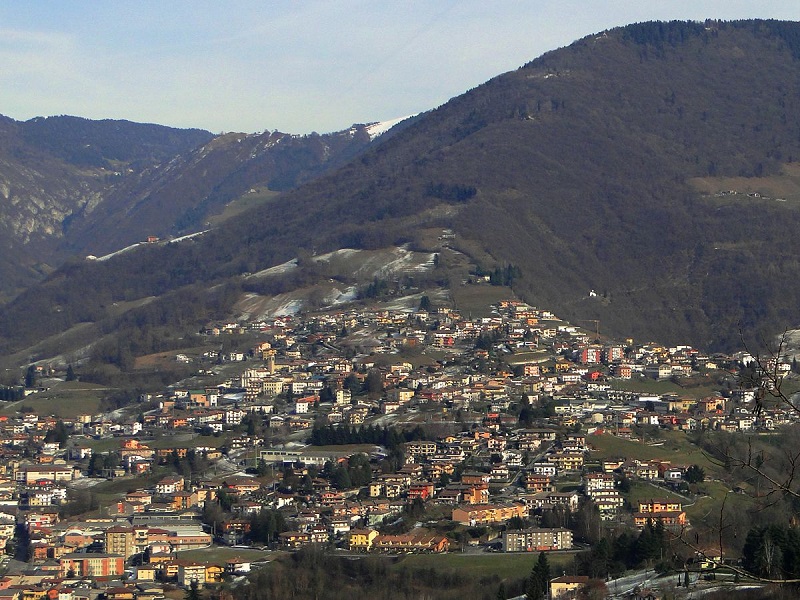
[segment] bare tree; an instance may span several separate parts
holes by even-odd
[[[792,512],[800,499],[800,432],[795,425],[780,434],[784,444],[776,444],[773,440],[735,434],[720,437],[706,449],[707,457],[730,475],[729,483],[738,482],[735,491],[749,495],[757,504],[759,516],[773,514],[770,509],[786,514],[786,526],[794,520]],[[728,495],[735,490],[731,489],[723,498],[715,529],[717,549],[714,556],[707,545],[702,544],[698,533],[685,528],[679,534],[678,539],[697,554],[716,566],[725,566],[740,575],[766,583],[800,583],[797,571],[789,573],[783,568],[783,555],[781,546],[769,530],[764,533],[753,561],[759,573],[726,562],[723,558],[727,539],[747,532],[739,530],[744,525],[741,510],[733,511],[728,506]],[[800,399],[785,391],[785,378],[789,361],[786,355],[788,337],[785,331],[775,345],[761,344],[765,351],[753,353],[745,343],[745,351],[752,359],[742,366],[738,380],[739,388],[753,392],[745,409],[764,424],[773,409],[779,408],[800,420]]]

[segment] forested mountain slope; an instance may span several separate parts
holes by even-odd
[[[792,163],[800,160],[800,27],[797,23],[744,21],[727,23],[645,23],[607,31],[542,56],[515,71],[497,77],[417,119],[404,130],[340,168],[230,221],[189,243],[149,249],[100,264],[72,263],[1,312],[0,331],[8,349],[24,346],[35,335],[57,331],[80,321],[104,319],[109,302],[168,293],[200,293],[206,288],[226,281],[233,298],[241,273],[254,272],[296,256],[299,249],[320,253],[344,247],[374,248],[409,241],[424,227],[449,227],[457,233],[453,246],[494,265],[516,264],[521,272],[514,289],[530,302],[547,307],[570,319],[600,319],[605,332],[697,344],[705,348],[728,348],[739,343],[739,328],[774,330],[798,324],[796,307],[800,302],[800,192]],[[86,285],[95,285],[97,300],[81,298]],[[29,313],[38,319],[26,328]]]

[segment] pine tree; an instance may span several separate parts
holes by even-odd
[[[30,389],[36,386],[36,370],[34,365],[30,365],[26,371],[25,382],[25,387]]]
[[[498,591],[497,596],[497,600],[507,600],[507,594],[504,583],[501,582]]]
[[[703,468],[695,464],[690,466],[687,470],[684,477],[687,483],[699,483],[705,480],[705,472]]]
[[[533,568],[529,577],[528,586],[526,592],[526,600],[543,600],[547,595],[550,577],[550,568],[546,553],[540,552],[536,563]]]
[[[185,600],[201,600],[201,594],[199,589],[199,585],[197,580],[193,579],[190,584],[190,586],[185,595]]]
[[[59,420],[55,427],[53,436],[55,441],[59,443],[59,448],[65,448],[69,438],[69,434],[64,422]]]

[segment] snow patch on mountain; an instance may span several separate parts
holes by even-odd
[[[373,140],[380,136],[399,123],[417,115],[409,115],[391,120],[373,123],[366,126],[366,130],[369,135],[371,140]]]
[[[286,262],[254,273],[246,277],[246,279],[256,278],[285,273],[294,269],[297,268],[298,260],[295,258]]]
[[[355,301],[358,296],[358,290],[356,286],[351,286],[343,290],[334,287],[325,298],[324,303],[329,306],[334,306]]]

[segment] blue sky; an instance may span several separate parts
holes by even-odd
[[[355,0],[299,1],[167,1],[104,2],[54,1],[0,3],[0,113],[19,120],[66,113],[95,119],[114,118],[182,127],[200,127],[214,132],[278,130],[291,133],[326,132],[344,129],[353,123],[387,120],[431,109],[494,76],[516,68],[547,51],[611,27],[652,19],[765,18],[800,20],[800,1],[680,0],[548,0],[510,1],[497,0],[407,1]]]

